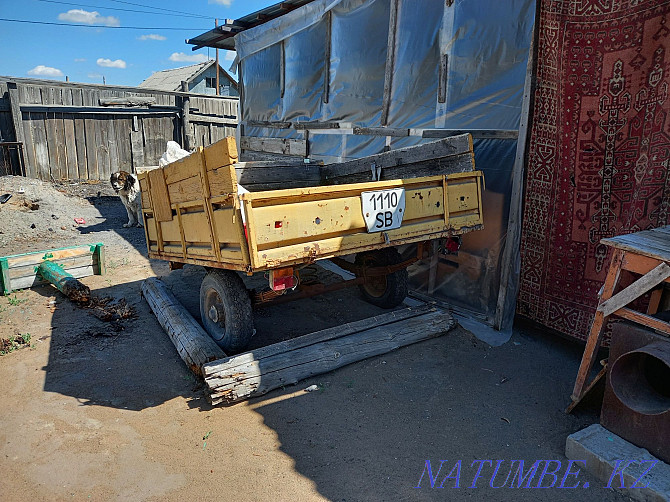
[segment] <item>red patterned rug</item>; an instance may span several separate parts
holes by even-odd
[[[541,0],[537,82],[527,169],[521,247],[521,278],[517,312],[570,336],[583,339],[587,336],[597,303],[597,294],[603,283],[611,255],[607,247],[599,243],[600,239],[668,224],[670,207],[670,98],[668,90],[670,78],[670,0]]]

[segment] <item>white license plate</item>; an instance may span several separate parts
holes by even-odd
[[[405,192],[404,188],[396,188],[374,191],[362,192],[361,197],[363,217],[366,223],[368,232],[379,232],[399,228],[402,223],[405,210]]]

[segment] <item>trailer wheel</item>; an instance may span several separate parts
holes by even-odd
[[[407,269],[402,269],[385,276],[381,276],[369,277],[364,284],[360,285],[359,288],[364,299],[368,302],[379,307],[389,309],[397,306],[402,303],[408,293],[408,274]],[[401,262],[403,258],[395,248],[391,247],[378,250],[370,251],[357,254],[355,260],[355,264],[365,267],[375,267],[395,265]]]
[[[210,270],[202,281],[200,291],[200,311],[203,327],[221,348],[228,354],[242,351],[248,344],[253,334],[253,321],[251,303],[247,290],[242,280],[235,272],[227,270]]]

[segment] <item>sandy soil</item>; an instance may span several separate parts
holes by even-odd
[[[0,255],[102,240],[107,248],[107,275],[82,279],[99,295],[125,299],[137,310],[137,318],[113,324],[99,320],[86,310],[77,308],[51,287],[39,287],[0,298],[0,338],[30,334],[30,345],[0,357],[0,499],[4,501],[45,500],[233,500],[237,501],[366,500],[627,500],[581,471],[578,481],[591,483],[588,489],[490,489],[491,470],[486,466],[476,488],[471,488],[475,459],[505,460],[524,459],[528,465],[540,459],[556,459],[568,466],[563,454],[566,435],[597,421],[597,407],[588,403],[574,415],[564,415],[582,347],[545,334],[529,326],[519,325],[509,343],[493,349],[460,327],[441,337],[373,358],[230,407],[209,407],[201,384],[188,371],[138,292],[141,279],[161,275],[188,309],[197,317],[197,293],[204,270],[193,266],[169,273],[164,263],[147,261],[142,229],[123,229],[125,209],[103,186],[60,186],[62,199],[52,202],[54,187],[40,183],[24,187],[27,200],[40,199],[38,210],[20,204],[0,206]],[[382,311],[361,301],[354,289],[256,311],[254,347],[373,315]],[[436,469],[445,458],[444,470],[462,461],[460,488],[448,479],[443,489],[431,488],[425,477],[416,489],[428,459]],[[31,223],[69,220],[63,232],[29,228]],[[15,189],[16,180],[0,178],[0,193]],[[72,225],[73,214],[86,218],[86,225]],[[318,383],[320,391],[308,393],[303,389]]]

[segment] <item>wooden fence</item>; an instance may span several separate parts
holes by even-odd
[[[184,147],[206,146],[226,136],[235,135],[238,119],[238,98],[209,96],[178,92],[167,92],[127,87],[92,85],[6,77],[0,77],[0,141],[23,143],[26,176],[46,180],[108,180],[111,173],[121,169],[131,171],[138,166],[155,165],[165,150],[167,141],[174,140]],[[18,166],[19,158],[13,153],[12,164]],[[14,174],[21,174],[19,170],[14,169]]]

